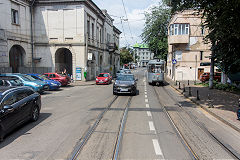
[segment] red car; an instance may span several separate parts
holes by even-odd
[[[210,77],[210,73],[208,72],[204,72],[206,73],[202,73],[200,76],[200,81],[204,82],[209,81]],[[219,72],[214,72],[214,80],[219,81],[217,82],[221,82],[221,73]]]
[[[111,77],[109,73],[100,73],[96,78],[96,84],[110,84],[112,81],[112,75]]]
[[[71,80],[69,76],[57,73],[44,73],[44,75],[45,75],[49,78],[53,80],[59,81],[60,82],[62,86],[67,86],[70,82]]]

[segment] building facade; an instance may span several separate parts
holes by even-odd
[[[25,50],[28,60],[23,66],[26,67],[33,68],[36,70],[15,70],[11,72],[20,72],[24,73],[29,72],[61,72],[65,70],[76,80],[93,80],[101,72],[110,72],[114,73],[113,66],[119,69],[118,62],[120,56],[115,43],[120,43],[114,40],[116,36],[119,37],[120,31],[113,26],[113,19],[108,15],[106,10],[101,10],[90,0],[36,0],[32,8],[32,27],[33,35],[32,39],[33,43],[31,43],[31,23],[30,19],[31,4],[26,1],[26,5],[30,7],[25,9],[29,15],[25,15],[27,29],[22,28],[22,30],[28,31],[28,42],[30,46],[28,46],[28,51]],[[11,63],[11,59],[6,58],[5,66],[12,68]],[[8,6],[6,12],[13,6]],[[15,4],[14,0],[8,2]],[[31,44],[34,44],[32,48],[32,53],[31,51]],[[86,77],[84,77],[84,72],[86,73]],[[10,27],[6,27],[6,31]]]
[[[147,65],[149,61],[150,60],[154,58],[154,53],[152,53],[149,49],[149,47],[145,44],[141,44],[135,43],[137,44],[133,45],[134,54],[133,58],[134,57],[138,65],[138,66],[143,67],[147,66]]]
[[[194,11],[190,10],[186,10],[178,13],[173,16],[168,27],[168,47],[167,70],[167,74],[171,79],[176,80],[198,80],[200,76],[203,72],[210,72],[210,60],[209,58],[211,54],[210,47],[211,49],[211,44],[204,41],[204,37],[206,36],[207,30],[201,26],[203,19],[201,18],[201,14],[199,14]]]

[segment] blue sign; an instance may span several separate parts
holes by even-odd
[[[82,80],[81,76],[82,76],[81,72],[82,72],[80,67],[76,67],[76,80]]]
[[[176,64],[177,62],[176,58],[175,60],[174,58],[172,61],[172,64]]]

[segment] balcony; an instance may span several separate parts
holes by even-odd
[[[109,52],[115,52],[113,51],[118,50],[118,48],[116,44],[117,43],[107,43],[107,48]]]
[[[178,44],[188,44],[189,42],[189,35],[187,34],[183,35],[169,35],[168,39],[168,43],[171,45]]]

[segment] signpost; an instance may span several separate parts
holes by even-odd
[[[76,67],[76,80],[82,80],[82,71],[80,67]]]
[[[177,62],[176,58],[175,60],[174,58],[172,61],[172,64],[176,64]]]

